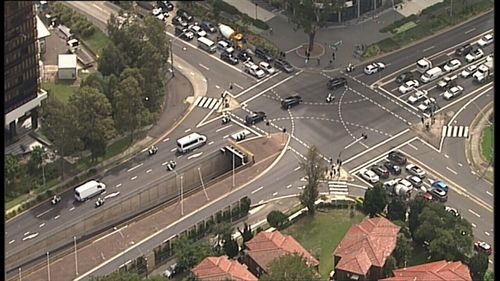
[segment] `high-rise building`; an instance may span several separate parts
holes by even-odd
[[[35,6],[33,1],[4,1],[4,106],[5,122],[4,127],[7,133],[7,140],[16,135],[16,123],[21,119],[30,116],[33,129],[38,127],[38,109],[41,104],[41,101],[47,97],[47,92],[40,90],[39,75],[39,59],[37,39],[36,18]]]

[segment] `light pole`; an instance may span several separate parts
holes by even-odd
[[[21,270],[22,272],[21,267],[19,267],[18,270],[19,280],[21,281],[22,280],[21,275]]]
[[[47,259],[47,267],[48,281],[50,281],[50,267],[49,256],[49,252],[46,253]]]
[[[181,215],[184,216],[183,205],[183,175],[180,176],[181,182]]]
[[[258,5],[259,4],[255,3],[255,18],[257,21],[257,15]]]
[[[232,186],[234,189],[235,185],[235,155],[233,151],[232,156]]]
[[[174,40],[170,39],[170,49],[171,65],[171,72],[173,77],[175,77],[174,70],[173,54],[173,41]]]
[[[74,243],[74,247],[75,263],[75,268],[76,274],[78,277],[79,272],[78,274],[78,265],[77,252],[76,237],[76,236],[73,237]]]

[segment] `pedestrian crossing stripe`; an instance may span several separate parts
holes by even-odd
[[[459,137],[468,138],[469,136],[469,127],[467,126],[443,126],[442,131],[442,137]]]
[[[331,194],[344,195],[348,195],[348,187],[346,183],[344,182],[339,182],[329,181],[328,184],[329,193]]]
[[[198,107],[210,109],[217,108],[220,106],[221,102],[219,98],[212,98],[204,96],[203,97],[199,96],[195,101],[194,105]]]

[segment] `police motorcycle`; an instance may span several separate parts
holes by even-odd
[[[332,103],[335,99],[335,98],[334,94],[330,92],[326,98],[326,103]]]
[[[355,67],[354,66],[352,63],[348,63],[350,64],[346,67],[346,72],[349,73],[353,71],[354,71]]]
[[[176,166],[176,162],[172,160],[165,166],[167,166],[167,170],[169,171],[173,171],[174,170]]]
[[[158,147],[154,145],[150,147],[148,151],[148,152],[150,156],[156,154],[158,151]]]
[[[95,206],[96,208],[102,206],[104,204],[105,200],[106,199],[102,198],[99,197],[95,203]]]

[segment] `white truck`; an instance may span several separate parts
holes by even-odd
[[[78,201],[82,202],[87,200],[90,198],[102,193],[106,191],[106,186],[104,183],[96,181],[97,180],[91,180],[82,185],[75,188],[75,199]]]
[[[432,68],[433,66],[432,62],[428,59],[424,57],[416,62],[417,71],[423,74],[428,70]]]
[[[241,50],[244,49],[243,37],[242,33],[237,32],[229,26],[223,24],[219,24],[219,30],[223,37],[228,40],[232,42],[236,48]]]
[[[473,81],[479,83],[483,83],[489,81],[493,76],[494,66],[492,57],[491,59],[487,58],[486,62],[484,64],[480,65],[476,71],[473,75]]]

